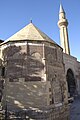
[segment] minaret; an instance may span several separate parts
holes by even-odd
[[[63,9],[62,5],[60,5],[59,18],[58,25],[60,29],[60,37],[61,47],[63,48],[63,52],[70,55],[69,41],[68,36],[68,32],[67,25],[68,27],[68,22],[66,18],[64,9]]]

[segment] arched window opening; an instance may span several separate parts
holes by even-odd
[[[76,87],[75,78],[72,70],[70,69],[68,69],[66,77],[67,81],[68,89],[69,97],[73,97],[75,95]]]
[[[37,52],[35,52],[31,54],[31,56],[41,61],[42,59],[41,55]]]

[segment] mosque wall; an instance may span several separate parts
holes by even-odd
[[[7,105],[7,112],[9,112],[9,110],[12,114],[17,111],[19,112],[25,110],[23,109],[30,110],[28,111],[32,113],[31,114],[27,113],[25,114],[29,115],[28,117],[36,119],[42,116],[44,119],[48,120],[53,118],[54,115],[55,119],[56,120],[57,119],[55,115],[55,113],[58,114],[58,118],[61,113],[61,110],[67,112],[66,115],[67,116],[62,115],[60,119],[62,120],[62,116],[63,118],[65,117],[65,120],[68,118],[68,111],[69,107],[68,108],[67,93],[67,87],[64,72],[63,55],[62,50],[63,49],[58,46],[53,44],[54,45],[46,44],[48,43],[42,44],[29,43],[25,42],[27,43],[10,43],[6,45],[2,46],[2,48],[3,64],[5,68],[5,73],[3,77],[5,82],[3,92],[3,97],[2,101],[3,107],[4,109]],[[42,110],[42,115],[40,115],[38,114],[41,114],[40,111],[41,110]],[[32,116],[33,112],[30,111],[34,111],[34,113],[33,118]],[[43,112],[47,111],[47,114]],[[43,114],[44,114],[46,115],[43,116]]]

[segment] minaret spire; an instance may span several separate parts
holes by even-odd
[[[67,25],[68,27],[68,22],[66,18],[65,12],[62,5],[60,4],[59,18],[58,25],[60,29],[60,37],[61,47],[63,48],[63,52],[67,54],[70,54],[69,41],[68,36],[68,32]]]
[[[30,20],[30,23],[32,23],[32,17]]]
[[[63,12],[64,14],[64,10],[62,5],[60,3],[60,9],[59,13]]]

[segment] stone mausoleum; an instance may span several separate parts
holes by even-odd
[[[70,50],[68,36],[68,32],[67,28],[68,22],[65,15],[65,12],[62,6],[60,5],[59,19],[58,24],[60,30],[60,34],[61,46],[60,46],[35,26],[32,22],[16,33],[8,39],[3,42],[1,40],[0,47],[0,93],[1,109],[3,112],[3,119],[1,115],[1,119],[14,120],[20,119],[21,120],[69,120],[69,108],[68,99],[77,95],[80,94],[80,63],[76,60],[78,59],[70,55]]]

